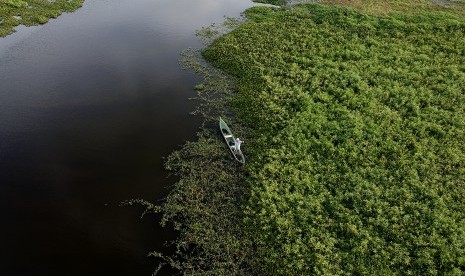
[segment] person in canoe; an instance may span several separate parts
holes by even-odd
[[[231,145],[231,149],[236,153],[239,153],[241,151],[240,148],[240,147],[243,142],[243,141],[238,138],[237,137],[235,141],[234,139],[234,144]]]

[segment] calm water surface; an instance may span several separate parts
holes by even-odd
[[[214,22],[221,22],[224,16],[236,16],[252,4],[246,0],[88,0],[83,7],[74,13],[64,15],[43,26],[30,28],[20,27],[18,32],[0,41],[0,275],[150,275],[157,263],[145,256],[151,250],[161,248],[164,241],[174,238],[173,232],[159,227],[153,217],[139,218],[141,208],[117,207],[121,201],[131,198],[159,199],[166,195],[172,181],[163,170],[163,158],[188,139],[193,140],[200,120],[188,114],[194,106],[188,98],[193,96],[192,86],[200,80],[190,72],[181,70],[178,64],[180,52],[189,47],[201,47],[193,31]]]

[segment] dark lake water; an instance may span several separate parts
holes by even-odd
[[[224,16],[236,16],[252,4],[247,0],[87,0],[82,8],[71,14],[65,14],[43,26],[28,28],[20,27],[18,32],[6,38],[0,38],[0,275],[150,275],[157,264],[146,256],[150,250],[161,249],[163,242],[173,238],[175,234],[168,229],[160,228],[153,216],[140,219],[141,208],[118,206],[121,201],[132,198],[143,198],[154,201],[164,197],[173,181],[163,169],[163,158],[187,140],[194,140],[200,119],[189,115],[194,103],[187,98],[194,96],[192,86],[200,80],[191,72],[182,70],[178,63],[180,52],[189,47],[201,47],[200,43],[194,34],[195,30],[223,20]]]

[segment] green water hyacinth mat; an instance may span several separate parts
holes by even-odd
[[[41,0],[32,0],[28,1],[18,0],[0,0],[0,37],[4,37],[14,32],[14,27],[19,25],[32,26],[47,23],[50,18],[55,18],[64,12],[71,12],[82,6],[84,0],[57,0],[53,1]]]
[[[264,275],[463,275],[465,271],[465,111],[465,22],[462,17],[440,12],[375,16],[358,13],[351,9],[318,5],[303,5],[288,9],[280,8],[255,7],[246,12],[249,21],[214,42],[204,52],[204,56],[215,65],[237,78],[237,94],[234,98],[234,107],[240,122],[250,128],[246,167],[250,198],[245,210],[244,228],[250,231],[256,251],[249,264]]]

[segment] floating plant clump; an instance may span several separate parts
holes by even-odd
[[[0,37],[6,36],[14,32],[14,28],[19,25],[32,26],[47,23],[50,18],[55,18],[64,12],[71,12],[82,6],[84,0],[65,0],[43,1],[5,0],[0,0]]]

